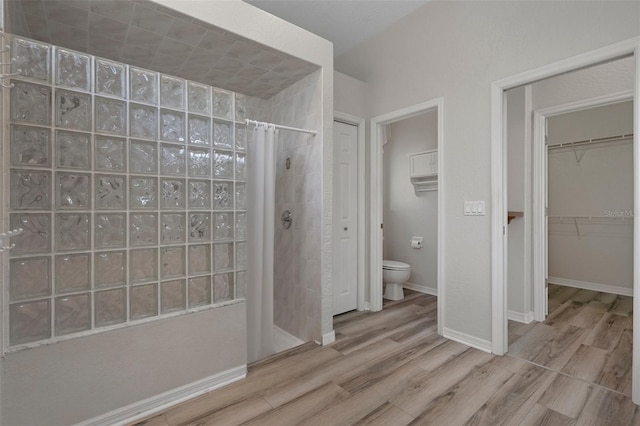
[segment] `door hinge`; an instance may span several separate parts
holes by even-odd
[[[503,226],[503,235],[506,235],[506,228],[507,227]]]
[[[380,228],[383,229],[383,225],[382,222]]]

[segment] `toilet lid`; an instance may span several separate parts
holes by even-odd
[[[392,270],[405,270],[410,269],[410,265],[405,263],[396,261],[388,260],[383,260],[383,269]]]

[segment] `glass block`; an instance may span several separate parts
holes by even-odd
[[[142,249],[130,250],[129,255],[130,256],[129,263],[130,282],[134,283],[152,281],[156,281],[158,277],[157,258],[157,249],[153,248],[146,249]]]
[[[161,139],[166,141],[175,142],[185,142],[185,117],[184,113],[165,109],[161,109]]]
[[[130,171],[136,173],[157,173],[158,154],[157,149],[157,143],[151,142],[131,140],[130,143]]]
[[[96,193],[95,200],[95,208],[98,210],[122,210],[126,209],[126,177],[122,175],[96,175],[95,189]]]
[[[188,204],[189,208],[194,209],[202,208],[209,209],[211,208],[211,186],[210,181],[198,180],[189,180],[189,197]]]
[[[214,177],[219,178],[224,178],[233,179],[233,153],[225,151],[213,150],[213,165]]]
[[[189,111],[198,113],[207,114],[211,114],[211,88],[208,86],[192,82],[188,82],[188,107]]]
[[[186,273],[186,254],[184,245],[177,247],[167,247],[161,249],[161,275],[162,279],[178,277],[183,277]]]
[[[158,76],[155,72],[139,69],[134,67],[130,67],[130,99],[133,100],[153,104],[157,104],[157,84]]]
[[[204,117],[191,114],[189,114],[188,122],[189,132],[189,143],[194,144],[203,145],[207,145],[207,146],[211,144],[211,135],[210,120],[208,117]]]
[[[50,45],[39,43],[34,41],[26,40],[17,37],[13,37],[11,49],[11,56],[13,60],[11,70],[12,73],[17,73],[20,69],[20,75],[30,78],[41,80],[46,82],[50,81]]]
[[[247,117],[247,100],[246,96],[235,92],[235,121],[244,121]]]
[[[246,156],[247,155],[238,153],[237,155],[236,153],[236,164],[235,171],[236,179],[241,180],[246,180],[247,176],[246,171]]]
[[[202,277],[190,278],[188,286],[189,308],[208,305],[211,304],[211,276],[204,276]]]
[[[247,271],[238,271],[236,274],[236,298],[246,298],[247,292]]]
[[[95,326],[98,327],[112,325],[122,323],[126,321],[126,291],[124,288],[95,292]]]
[[[236,268],[241,269],[246,268],[247,266],[247,243],[245,242],[237,242],[236,245]]]
[[[154,213],[136,213],[134,214],[130,214],[130,240],[129,245],[134,246],[157,245],[158,241],[157,215]]]
[[[72,295],[59,297],[55,299],[55,335],[64,335],[90,329],[91,327],[91,300],[89,292],[84,294]]]
[[[112,252],[99,252],[95,254],[95,273],[94,280],[96,288],[102,288],[118,286],[122,286],[126,284],[126,255],[124,251],[116,251]]]
[[[83,250],[90,249],[90,214],[68,214],[56,214],[56,250],[60,251],[69,250]]]
[[[12,302],[24,299],[47,296],[51,295],[51,269],[49,257],[33,257],[35,258],[12,259],[10,262],[10,299]]]
[[[213,236],[214,240],[224,240],[233,239],[233,213],[213,213]]]
[[[232,123],[215,120],[214,123],[214,145],[221,148],[226,149],[233,149],[232,127],[233,129]]]
[[[186,227],[185,222],[185,214],[181,213],[163,213],[161,216],[161,240],[162,244],[170,244],[185,243],[185,232]]]
[[[96,59],[96,80],[95,89],[97,93],[105,94],[125,98],[126,78],[126,69],[125,65],[100,59]]]
[[[107,136],[95,135],[95,167],[98,170],[126,172],[126,140],[120,138]]]
[[[22,228],[23,232],[19,235],[11,239],[12,243],[16,243],[11,252],[12,254],[27,253],[46,253],[51,251],[51,218],[49,214],[10,214],[11,229]]]
[[[177,175],[184,176],[186,171],[186,154],[184,145],[161,144],[160,168],[161,174],[167,175]]]
[[[211,241],[211,218],[209,213],[203,212],[201,213],[191,213],[189,216],[189,242],[206,241]]]
[[[185,280],[175,280],[161,283],[161,314],[184,310],[186,307],[186,289]]]
[[[186,204],[185,197],[185,181],[181,179],[161,179],[161,208],[166,209],[184,209]]]
[[[213,192],[214,210],[226,210],[233,209],[233,182],[219,182],[213,181]]]
[[[157,208],[158,204],[157,199],[157,178],[145,177],[130,177],[130,209],[147,208]]]
[[[64,209],[90,209],[90,174],[56,172],[56,207]]]
[[[237,212],[236,215],[235,234],[235,238],[239,240],[247,239],[247,213],[243,212]]]
[[[236,209],[240,210],[244,210],[247,209],[247,205],[246,184],[244,183],[236,183],[235,187],[236,201]]]
[[[221,244],[213,244],[213,265],[214,271],[219,271],[230,270],[234,268],[234,262],[233,258],[234,254],[234,247],[233,243],[225,243]]]
[[[247,147],[247,126],[239,124],[235,123],[235,149],[238,151],[246,151]]]
[[[213,283],[214,303],[232,300],[233,298],[233,273],[226,273],[214,275],[213,279]]]
[[[55,285],[57,294],[61,294],[86,290],[90,289],[90,272],[91,268],[90,261],[90,253],[81,253],[83,254],[65,255],[61,255],[55,256]]]
[[[210,150],[204,149],[189,148],[188,155],[188,168],[189,176],[200,177],[209,177],[211,174],[210,154]]]
[[[120,213],[116,214],[95,214],[95,248],[118,248],[125,247],[126,243],[126,218],[125,214]]]
[[[157,139],[157,126],[158,120],[157,116],[158,112],[156,107],[147,106],[138,104],[131,103],[129,107],[130,109],[130,135],[136,137],[140,137],[152,139]]]
[[[10,316],[9,320],[10,328],[10,344],[13,345],[23,344],[46,339],[51,338],[51,308],[49,300],[40,300],[38,301],[19,303],[10,305]]]
[[[96,96],[95,99],[95,131],[120,135],[126,135],[126,104],[124,101]]]
[[[87,170],[91,169],[91,135],[86,133],[73,132],[60,130],[56,130],[55,136],[56,152],[56,165],[60,168],[70,168]]]
[[[11,90],[10,111],[12,120],[27,122],[42,125],[50,125],[51,121],[51,103],[52,95],[50,87],[19,81],[13,81],[14,86]]]
[[[155,316],[157,315],[158,302],[157,285],[155,284],[151,284],[149,285],[137,286],[130,288],[130,319],[135,320]]]
[[[232,103],[233,99],[233,93],[225,91],[218,89],[213,89],[214,107],[214,116],[217,117],[233,119],[233,107]]]
[[[160,80],[160,97],[161,105],[168,107],[173,107],[181,109],[184,109],[184,99],[185,81],[182,79],[165,75],[161,75]]]
[[[50,130],[40,128],[15,125],[11,127],[11,163],[13,166],[50,167],[51,163],[51,155]]]
[[[55,103],[56,121],[56,126],[80,130],[91,131],[91,95],[83,93],[60,89],[56,89]]]
[[[51,180],[51,172],[45,171],[11,169],[11,184],[10,198],[11,208],[18,210],[32,209],[37,210],[51,210],[50,184]]]
[[[86,91],[90,90],[90,72],[91,56],[84,54],[60,48],[56,48],[56,84],[84,90]]]
[[[211,272],[211,260],[210,245],[195,245],[189,246],[188,250],[189,258],[188,262],[189,264],[189,274],[192,275],[198,274],[207,273]]]

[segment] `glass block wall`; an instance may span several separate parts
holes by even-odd
[[[53,341],[68,336],[212,306],[243,298],[246,273],[246,128],[244,124],[247,99],[242,95],[34,41],[12,37],[13,72],[21,71],[10,92],[10,228],[24,228],[23,234],[13,239],[17,246],[10,252],[9,313],[9,344],[13,347]]]

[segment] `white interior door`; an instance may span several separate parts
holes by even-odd
[[[357,203],[358,199],[357,186],[357,162],[358,130],[357,126],[347,124],[335,121],[334,126],[334,260],[333,287],[333,314],[337,315],[357,308]]]

